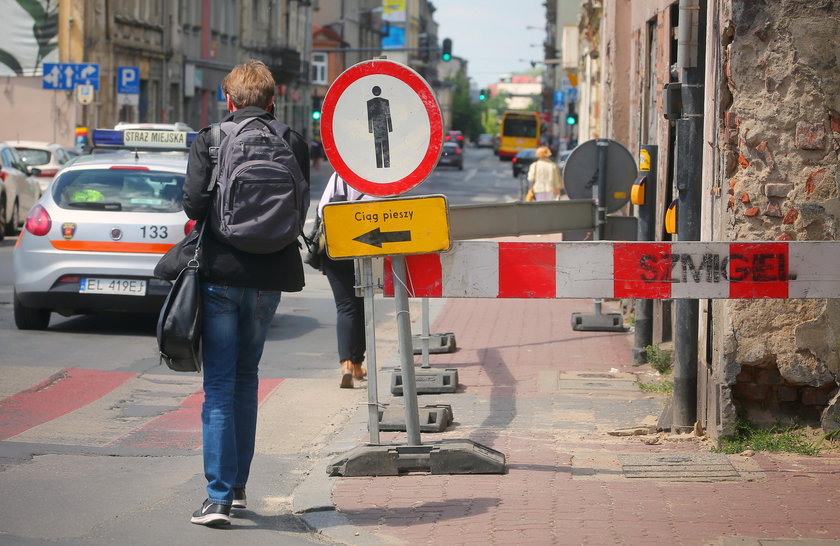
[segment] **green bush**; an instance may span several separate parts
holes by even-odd
[[[718,446],[711,451],[729,454],[737,454],[749,449],[756,451],[781,452],[797,453],[807,455],[818,455],[820,446],[810,441],[805,432],[794,424],[788,425],[777,423],[766,429],[759,428],[744,417],[739,417],[735,422],[731,434],[721,440]]]
[[[651,383],[647,383],[637,382],[636,384],[641,391],[651,393],[657,393],[670,394],[673,392],[674,384],[672,381],[660,381],[662,382]]]
[[[647,361],[655,370],[664,375],[670,372],[672,367],[671,360],[671,353],[668,351],[660,348],[659,344],[652,345],[649,345],[644,348],[647,360]]]

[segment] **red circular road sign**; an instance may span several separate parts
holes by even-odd
[[[408,66],[386,60],[371,60],[354,65],[341,74],[330,87],[323,102],[321,128],[324,149],[333,168],[350,185],[361,192],[376,196],[392,196],[406,192],[424,180],[437,164],[442,148],[442,120],[439,106],[432,90],[423,78]]]

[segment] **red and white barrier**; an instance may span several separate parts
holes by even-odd
[[[633,298],[652,299],[675,298],[704,299],[803,298],[840,298],[840,245],[836,242],[610,242],[564,242],[550,243],[474,241],[456,241],[450,251],[444,253],[406,256],[409,296],[414,297],[525,298]],[[393,278],[389,261],[386,265],[385,294],[393,296]]]

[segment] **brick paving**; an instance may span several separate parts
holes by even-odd
[[[429,475],[420,473],[396,477],[335,478],[332,482],[334,507],[354,525],[383,540],[420,544],[759,544],[761,539],[840,540],[840,457],[758,453],[753,457],[729,457],[746,479],[739,481],[684,482],[623,477],[618,457],[622,453],[693,454],[708,452],[708,444],[695,441],[646,445],[637,437],[621,438],[605,434],[611,429],[639,425],[644,418],[659,415],[665,398],[620,388],[563,389],[555,379],[560,372],[632,372],[632,333],[572,331],[571,312],[592,312],[591,300],[524,300],[454,299],[447,301],[432,330],[456,333],[457,352],[431,356],[432,367],[458,368],[460,387],[456,394],[421,396],[418,403],[451,403],[455,421],[443,434],[423,434],[424,442],[446,438],[468,438],[506,454],[507,471],[505,475]],[[382,443],[405,441],[405,433],[382,433]]]

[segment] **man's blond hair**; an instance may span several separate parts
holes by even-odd
[[[251,59],[234,67],[222,82],[222,89],[225,94],[230,96],[232,103],[237,109],[249,106],[255,106],[267,109],[273,100],[276,86],[275,81],[270,71],[264,63],[258,60]]]

